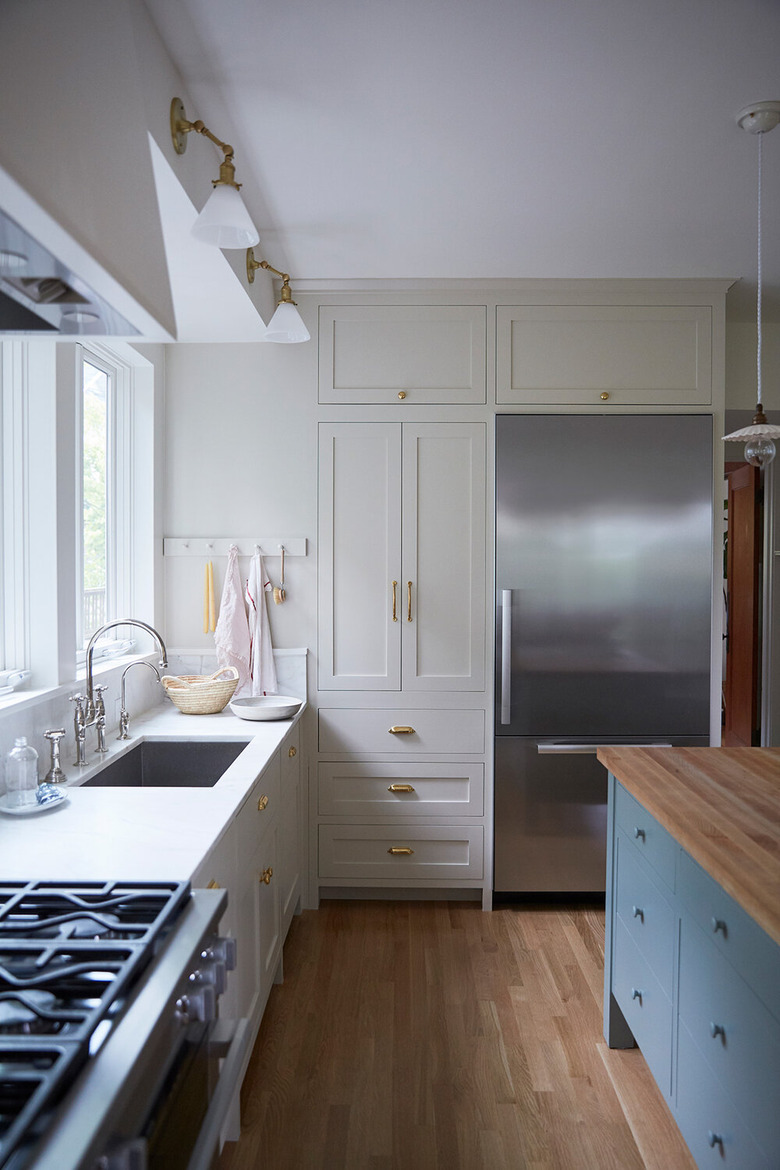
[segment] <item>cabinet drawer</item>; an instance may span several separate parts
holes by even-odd
[[[321,825],[319,829],[319,876],[323,878],[378,879],[480,880],[483,875],[483,831],[482,827],[416,826],[405,825],[385,826],[343,826]],[[390,853],[390,849],[398,849],[406,852]]]
[[[260,857],[258,852],[262,836],[280,809],[280,757],[278,751],[252,788],[249,795],[237,813],[236,822],[238,834],[238,856],[244,859]]]
[[[414,763],[372,764],[343,763],[319,765],[318,804],[320,816],[366,816],[387,815],[395,819],[424,816],[482,816],[484,807],[484,768],[482,764],[432,764]]]
[[[740,1117],[736,1107],[722,1088],[699,1052],[685,1026],[681,1024],[679,1030],[678,1059],[678,1091],[675,1115],[679,1128],[700,1170],[723,1170],[726,1166],[738,1170],[767,1170],[778,1165],[778,1151],[768,1160],[755,1144],[745,1123]]]
[[[641,804],[618,783],[615,790],[615,817],[617,826],[635,846],[639,852],[668,886],[673,890],[675,883],[675,863],[679,846],[660,824],[645,810]]]
[[[319,750],[324,753],[354,754],[391,753],[481,753],[485,746],[485,712],[480,710],[340,709],[321,709],[318,715]],[[391,730],[412,727],[412,732]]]
[[[710,940],[686,915],[682,923],[680,965],[679,1014],[695,1044],[727,1094],[735,1103],[756,1144],[769,1156],[773,1165],[780,1165],[780,1116],[775,1092],[767,1091],[768,1086],[780,1086],[780,1025]]]
[[[653,871],[642,860],[634,846],[620,832],[617,836],[617,880],[616,909],[629,934],[652,969],[665,993],[671,1000],[675,933],[676,929],[676,915],[651,876]]]
[[[637,947],[620,918],[615,919],[613,963],[613,992],[628,1025],[655,1079],[665,1096],[669,1097],[671,1086],[672,1030],[672,1005],[646,960]]]
[[[757,924],[686,852],[681,850],[678,867],[678,893],[695,922],[747,981],[773,1014],[780,1018],[780,948]]]

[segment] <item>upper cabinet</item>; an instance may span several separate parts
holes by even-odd
[[[498,404],[639,406],[650,405],[709,405],[712,401],[712,306],[686,305],[545,304],[497,307],[496,400]]]
[[[327,690],[477,691],[485,685],[485,426],[481,423],[345,423],[320,426],[320,561],[319,688]]]
[[[344,305],[319,307],[319,402],[325,404],[374,404],[405,403],[418,405],[486,403],[486,306]]]

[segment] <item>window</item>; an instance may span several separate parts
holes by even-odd
[[[86,355],[82,359],[81,428],[81,543],[79,560],[81,565],[79,627],[79,640],[84,647],[92,635],[109,617],[114,618],[113,561],[111,543],[114,525],[109,523],[113,505],[109,493],[109,476],[113,473],[115,462],[113,437],[111,423],[113,419],[114,380],[111,373]]]

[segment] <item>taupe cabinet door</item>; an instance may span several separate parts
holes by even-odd
[[[485,429],[483,423],[323,424],[320,429],[320,508],[319,689],[421,691],[485,689]]]

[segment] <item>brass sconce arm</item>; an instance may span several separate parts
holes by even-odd
[[[254,248],[248,248],[246,255],[246,266],[248,283],[253,283],[255,271],[260,268],[270,271],[282,279],[282,284],[280,292],[280,303],[296,304],[292,299],[290,284],[290,275],[276,269],[265,260],[255,260]]]
[[[200,120],[190,121],[186,118],[183,104],[179,98],[174,98],[171,103],[170,114],[170,122],[172,141],[177,154],[181,155],[185,152],[187,143],[187,134],[193,131],[209,139],[224,153],[224,158],[220,166],[218,179],[212,181],[213,185],[229,185],[239,189],[242,184],[235,182],[234,148],[229,144],[223,142]]]

